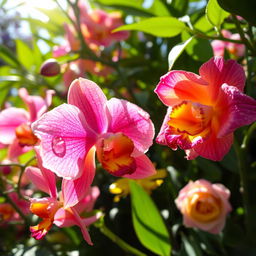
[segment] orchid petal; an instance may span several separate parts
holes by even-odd
[[[21,155],[33,149],[33,147],[31,146],[21,146],[19,143],[18,139],[14,139],[14,141],[9,145],[8,150],[8,154],[7,152],[8,159],[13,159],[13,160],[20,156]]]
[[[46,99],[41,98],[43,97],[37,96],[30,96],[25,88],[20,88],[19,91],[19,95],[22,99],[27,105],[30,113],[30,121],[32,122],[38,119],[42,114],[46,112],[48,108],[51,103],[52,96],[54,93],[54,91],[52,90],[47,90],[46,95]]]
[[[95,147],[92,147],[88,153],[85,159],[85,163],[84,168],[82,175],[78,179],[72,180],[67,180],[63,179],[62,184],[62,191],[64,200],[64,208],[66,208],[71,207],[75,205],[85,197],[92,182],[95,175],[95,151],[96,151]]]
[[[96,139],[96,135],[86,126],[86,122],[82,113],[77,107],[67,104],[63,104],[59,106],[43,115],[40,119],[32,124],[32,128],[34,132],[41,140],[41,154],[44,167],[56,173],[57,175],[66,179],[75,179],[80,177],[84,168],[84,159],[87,153],[95,143]]]
[[[107,104],[109,112],[109,127],[108,131],[115,133],[121,132],[132,140],[136,149],[140,152],[139,154],[143,153],[148,150],[148,148],[152,145],[152,141],[154,136],[154,126],[150,119],[149,114],[134,104],[124,100],[120,100],[115,98],[111,98]]]
[[[191,72],[179,71],[174,70],[161,77],[159,82],[155,90],[159,98],[164,104],[168,106],[172,106],[180,103],[185,100],[196,102],[200,102],[202,104],[208,104],[210,100],[207,85],[208,83],[197,75]]]
[[[222,123],[218,132],[218,136],[219,138],[233,132],[238,128],[242,126],[250,124],[256,120],[256,100],[244,94],[239,90],[236,87],[225,84],[221,88],[221,94],[219,97],[219,104],[224,106],[225,110],[223,110],[223,114]]]
[[[233,134],[226,135],[225,137],[220,138],[216,138],[216,135],[212,134],[210,137],[201,144],[196,145],[193,149],[194,149],[196,153],[202,157],[215,161],[221,161],[222,159],[229,151],[233,142]]]
[[[242,92],[245,84],[246,76],[245,78],[245,73],[241,65],[239,65],[236,61],[232,60],[225,61],[223,57],[221,57],[217,56],[212,58],[207,62],[201,66],[199,72],[202,78],[209,83],[210,90],[211,90],[212,99],[214,102],[217,96],[218,96],[218,92],[222,84],[226,83],[229,85],[237,87]]]
[[[107,124],[106,108],[106,104],[107,100],[104,94],[97,84],[87,79],[81,78],[74,80],[69,89],[68,96],[68,103],[74,105],[80,109],[83,113],[89,126],[97,133],[102,133],[106,131],[108,123]]]
[[[155,168],[153,164],[150,160],[146,155],[140,155],[142,156],[135,157],[136,167],[137,167],[134,173],[125,175],[122,177],[133,179],[139,179],[146,178],[155,174],[156,174],[156,172]]]
[[[79,215],[74,208],[71,208],[74,215],[74,216],[76,223],[80,228],[82,232],[84,240],[90,245],[94,245],[93,244],[91,240],[90,236],[87,230],[86,225],[83,221],[83,220]]]
[[[16,137],[15,131],[17,127],[23,123],[27,123],[27,122],[29,118],[28,112],[23,109],[19,108],[12,107],[5,109],[0,113],[0,143],[7,144],[11,144]]]

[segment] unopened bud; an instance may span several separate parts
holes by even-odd
[[[41,66],[40,70],[40,74],[44,76],[48,76],[49,77],[58,75],[60,72],[60,66],[58,62],[54,59],[49,59],[45,61]]]

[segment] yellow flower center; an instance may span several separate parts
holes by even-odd
[[[194,193],[188,200],[186,207],[187,212],[189,216],[196,220],[200,222],[209,222],[214,220],[218,218],[218,217],[221,213],[222,208],[220,199],[219,199],[208,193],[202,192],[197,192],[199,193]]]

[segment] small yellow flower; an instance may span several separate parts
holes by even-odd
[[[145,191],[149,194],[151,194],[152,190],[156,189],[158,187],[163,183],[163,179],[167,176],[167,171],[164,169],[159,169],[156,174],[146,178],[134,181],[136,182],[142,186]],[[109,192],[115,195],[114,200],[114,202],[119,202],[121,198],[121,197],[125,197],[130,193],[129,180],[131,179],[126,178],[122,178],[117,180],[109,186]]]

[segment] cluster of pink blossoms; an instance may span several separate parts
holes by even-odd
[[[122,31],[113,33],[112,31],[123,24],[122,18],[120,12],[114,12],[108,13],[102,10],[97,9],[93,9],[87,4],[80,1],[78,5],[80,12],[80,26],[83,37],[87,45],[93,53],[99,57],[101,56],[102,48],[111,46],[113,43],[125,40],[129,37],[129,31]],[[88,59],[79,59],[63,66],[64,71],[64,84],[67,89],[73,80],[79,77],[85,77],[87,72],[100,76],[106,76],[113,72],[113,68],[103,65],[102,63],[93,61]],[[79,51],[81,46],[75,27],[69,24],[64,24],[66,35],[66,41],[64,45],[54,47],[53,56],[55,58],[68,54],[73,51],[74,52]],[[76,23],[76,17],[71,11],[70,16]],[[116,61],[115,52],[113,52],[112,61]]]
[[[29,140],[18,141],[20,146],[38,144],[35,148],[37,156],[38,167],[27,167],[26,174],[38,189],[50,195],[41,199],[31,198],[30,203],[30,211],[43,220],[37,225],[31,227],[32,236],[39,239],[46,235],[53,224],[63,227],[76,225],[80,227],[84,238],[91,245],[92,243],[86,227],[98,219],[100,215],[94,215],[89,218],[80,217],[83,211],[91,211],[99,194],[98,188],[91,187],[95,174],[95,156],[106,171],[115,176],[136,179],[146,178],[156,173],[155,167],[145,154],[152,144],[154,135],[154,126],[148,113],[137,106],[127,101],[114,98],[108,100],[98,85],[92,81],[82,78],[73,81],[68,92],[68,104],[63,104],[44,114],[51,100],[40,99],[41,104],[37,104],[38,97],[28,96],[26,91],[21,90],[22,95],[27,94],[25,101],[30,109],[30,118],[17,119],[14,126],[12,121],[8,127],[0,124],[0,129],[6,133],[14,141],[22,137],[16,128],[25,123],[31,129],[21,134],[31,134],[37,138],[34,143],[28,144]],[[200,76],[193,73],[182,71],[171,71],[162,77],[155,91],[163,103],[168,106],[167,113],[157,138],[157,142],[168,146],[175,150],[179,147],[185,151],[189,160],[199,156],[218,161],[228,152],[232,144],[234,130],[242,126],[247,125],[256,120],[256,101],[243,93],[245,81],[245,75],[242,67],[232,60],[226,61],[221,57],[213,57],[199,69]],[[222,184],[212,184],[205,180],[200,180],[190,183],[180,191],[176,204],[184,217],[184,225],[191,227],[196,227],[211,233],[219,233],[223,228],[226,216],[232,209],[228,201],[230,193]],[[62,179],[61,192],[57,193],[55,174]],[[13,107],[0,112],[0,121],[6,118],[6,111],[14,111]],[[1,143],[8,144],[2,139]],[[52,91],[47,93],[52,96]]]

